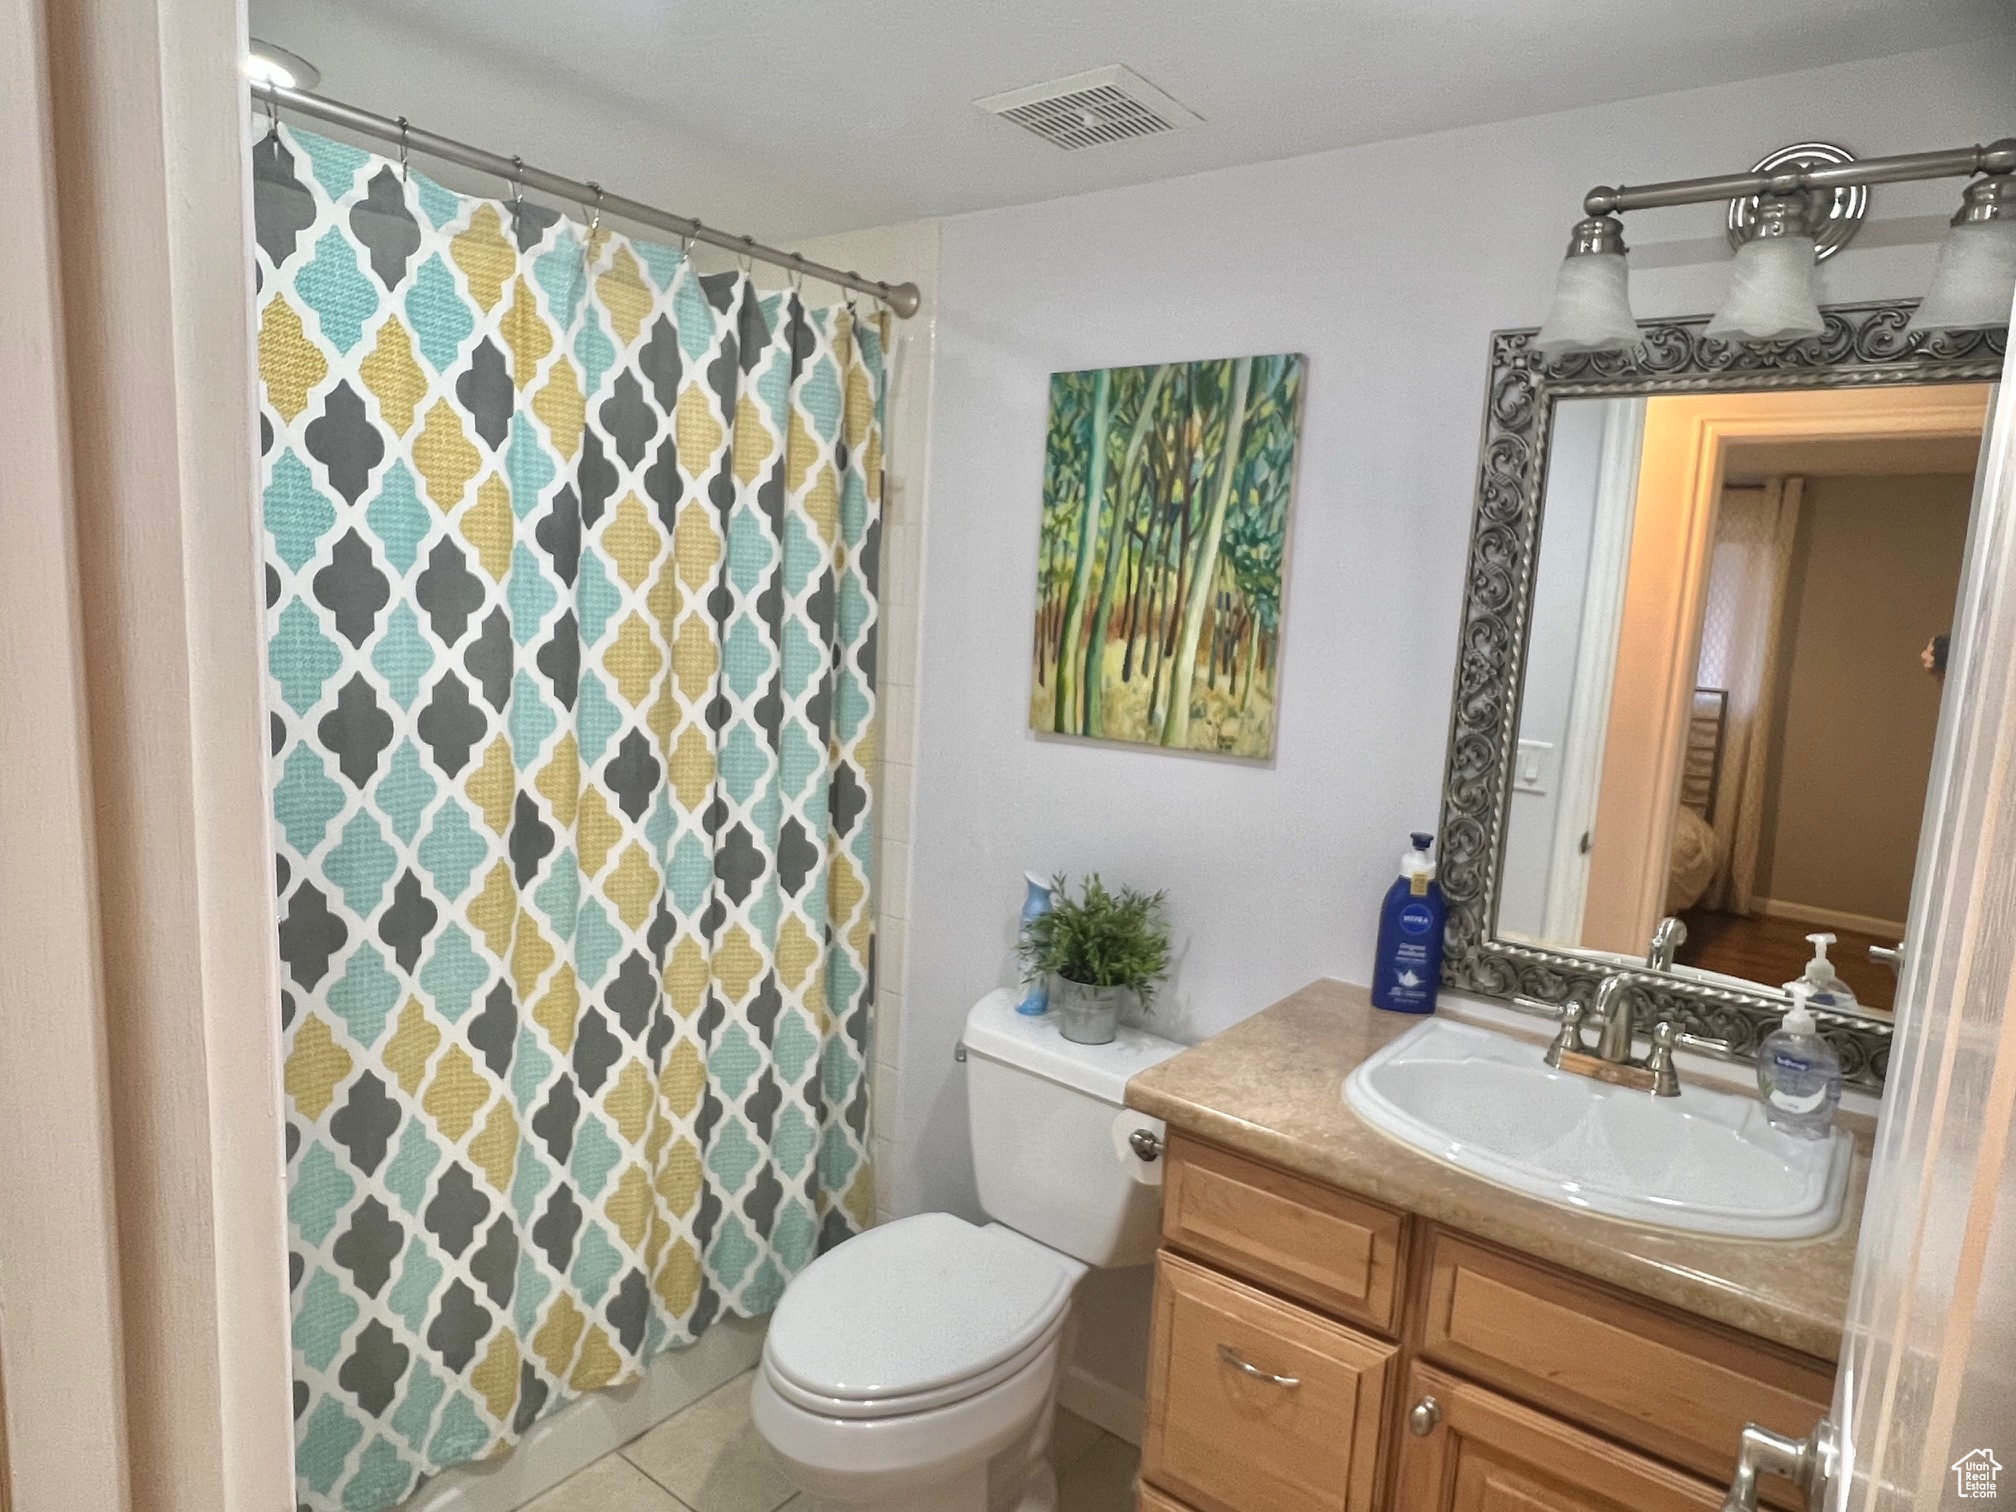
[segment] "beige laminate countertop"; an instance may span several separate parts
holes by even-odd
[[[1342,1098],[1347,1073],[1420,1020],[1371,1008],[1366,989],[1322,979],[1234,1027],[1131,1079],[1126,1104],[1200,1139],[1345,1191],[1389,1205],[1822,1359],[1837,1359],[1869,1162],[1872,1120],[1843,1117],[1858,1140],[1845,1220],[1833,1234],[1807,1242],[1725,1239],[1640,1225],[1565,1208],[1506,1189],[1415,1151],[1365,1124]]]

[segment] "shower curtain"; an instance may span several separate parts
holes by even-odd
[[[677,250],[586,227],[540,206],[457,195],[384,159],[308,132],[273,130],[254,146],[272,795],[281,922],[298,1497],[315,1512],[387,1508],[442,1468],[497,1452],[568,1397],[633,1379],[656,1351],[691,1341],[721,1314],[761,1315],[813,1255],[869,1222],[865,1053],[871,986],[870,871],[884,324],[757,289],[745,274],[700,275]]]
[[[1708,907],[1736,915],[1750,915],[1756,910],[1756,882],[1776,725],[1786,597],[1803,493],[1803,477],[1774,478],[1760,488],[1734,487],[1724,491],[1720,504],[1705,605],[1697,684],[1724,689],[1728,695],[1721,774],[1713,827],[1720,862],[1703,900]]]

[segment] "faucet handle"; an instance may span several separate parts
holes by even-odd
[[[1674,1050],[1681,1036],[1677,1025],[1663,1019],[1655,1025],[1652,1035],[1652,1048],[1645,1062],[1645,1069],[1652,1073],[1652,1094],[1657,1097],[1676,1097],[1680,1095],[1680,1087],[1674,1062]]]
[[[1684,920],[1670,915],[1661,919],[1653,934],[1646,958],[1646,965],[1651,969],[1663,972],[1671,970],[1678,948],[1688,940],[1688,930]]]
[[[1544,1057],[1545,1064],[1558,1069],[1564,1054],[1571,1053],[1579,1054],[1586,1053],[1581,1028],[1587,1010],[1579,1000],[1571,999],[1559,1011],[1559,1028]]]

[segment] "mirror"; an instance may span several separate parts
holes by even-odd
[[[1780,988],[1824,952],[1831,1001],[1888,1012],[1897,973],[1869,950],[1895,951],[1903,939],[1943,683],[1943,646],[1956,604],[1989,387],[1976,384],[1562,400],[1552,426],[1497,919],[1502,938],[1643,962],[1661,919],[1677,916],[1686,930],[1674,964],[1705,979]]]
[[[1704,318],[1643,324],[1639,353],[1541,357],[1524,330],[1494,336],[1443,805],[1441,878],[1449,903],[1444,984],[1507,999],[1590,1002],[1601,977],[1627,971],[1651,1021],[1668,1018],[1703,1047],[1746,1060],[1785,1011],[1784,985],[1806,974],[1820,934],[1838,990],[1821,1017],[1852,1084],[1881,1087],[1898,974],[1872,955],[1903,943],[1940,714],[1947,635],[1961,594],[1979,454],[2006,338],[1999,332],[1906,338],[1911,304],[1828,307],[1825,335],[1780,346],[1730,346],[1706,339]]]

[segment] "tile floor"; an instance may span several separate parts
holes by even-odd
[[[743,1374],[527,1505],[523,1512],[786,1512],[827,1512],[831,1504],[793,1491],[749,1420],[750,1374]],[[1137,1449],[1062,1409],[1056,1427],[1056,1459],[1059,1469],[1059,1512],[1133,1512]]]

